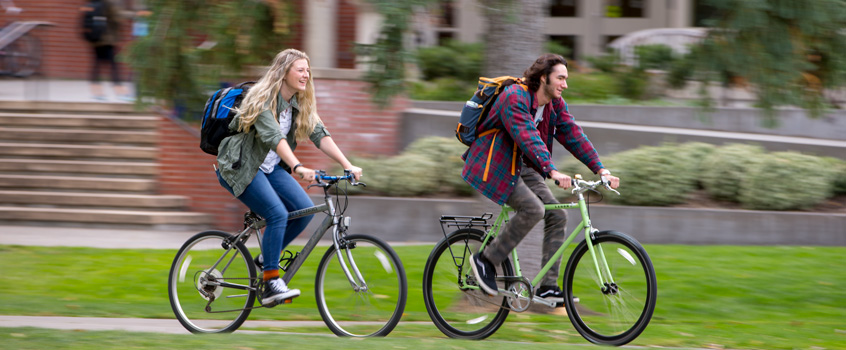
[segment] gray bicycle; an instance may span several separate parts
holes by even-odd
[[[354,186],[365,184],[356,181],[348,170],[343,176],[330,176],[322,171],[317,171],[315,186],[323,187],[325,203],[289,213],[289,220],[317,213],[324,212],[327,216],[299,253],[293,254],[286,251],[279,262],[283,280],[287,283],[291,280],[326,232],[332,231],[332,243],[319,262],[315,282],[315,294],[320,315],[327,326],[335,335],[357,337],[384,336],[390,333],[399,322],[406,304],[407,282],[403,264],[394,250],[383,240],[369,235],[349,234],[350,217],[343,215],[348,203],[346,192],[340,193],[338,185],[342,180]],[[271,307],[277,305],[261,305],[260,296],[261,279],[257,275],[257,267],[246,243],[251,236],[257,237],[260,248],[265,221],[249,210],[245,215],[244,229],[236,234],[219,231],[204,231],[188,239],[175,255],[169,275],[168,289],[171,306],[179,322],[192,333],[217,333],[232,332],[241,326],[254,308]],[[335,188],[336,196],[331,195]]]

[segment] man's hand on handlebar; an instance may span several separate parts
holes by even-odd
[[[616,189],[619,185],[621,180],[617,177],[612,175],[605,169],[603,169],[600,173],[601,177],[605,183],[607,183],[612,189]]]
[[[555,181],[555,182],[560,188],[565,189],[570,188],[572,180],[570,176],[559,172],[555,170],[549,172],[549,177]]]

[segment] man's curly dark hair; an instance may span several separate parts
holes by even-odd
[[[559,64],[567,65],[567,61],[560,55],[549,53],[541,55],[524,73],[523,75],[525,82],[531,91],[538,91],[541,84],[541,77],[546,75],[548,83],[549,79],[549,75],[552,71],[553,67]]]

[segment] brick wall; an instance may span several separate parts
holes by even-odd
[[[390,107],[381,110],[372,104],[367,90],[368,84],[361,81],[328,76],[315,79],[315,83],[319,113],[333,139],[346,155],[393,155],[398,153],[400,120],[401,114],[410,104],[406,98],[397,98]],[[198,130],[163,116],[159,128],[160,138],[158,144],[160,150],[159,175],[160,190],[162,194],[184,195],[191,198],[190,210],[211,213],[215,219],[214,225],[217,229],[234,230],[242,228],[242,214],[246,208],[220,186],[212,168],[215,158],[202,152],[199,148]],[[307,141],[299,144],[295,154],[304,165],[316,169],[330,170],[334,162]],[[348,75],[349,71],[333,70],[326,75]],[[310,193],[320,193],[320,189],[312,189]]]
[[[13,21],[51,21],[55,26],[45,27],[41,26],[30,33],[41,41],[42,48],[42,62],[41,73],[44,77],[66,79],[88,79],[93,62],[93,50],[80,34],[80,14],[79,9],[88,0],[14,0],[15,5],[23,9],[22,13],[18,15],[10,15],[0,11],[0,26],[5,25]],[[301,21],[295,21],[292,25],[293,36],[287,46],[298,48],[302,48],[303,38],[303,26]],[[132,39],[131,30],[131,21],[127,20],[120,34],[122,41],[117,45],[120,62],[120,54],[125,51]],[[127,65],[120,63],[121,80],[127,81],[131,75],[130,70]],[[300,12],[304,11],[303,0],[292,0],[292,4],[295,11]],[[123,3],[131,6],[132,0],[118,0]],[[105,69],[101,78],[107,81]],[[280,50],[284,49],[287,45],[281,45]]]

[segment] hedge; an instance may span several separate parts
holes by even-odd
[[[749,168],[760,162],[766,151],[761,147],[756,145],[738,144],[730,144],[718,148],[704,159],[700,179],[705,190],[714,199],[739,202],[738,196],[743,178],[747,176]]]
[[[659,146],[647,146],[609,155],[601,155],[604,166],[621,179],[620,196],[604,194],[605,199],[614,204],[650,206],[667,206],[686,202],[694,191],[702,189],[715,200],[734,201],[749,209],[780,210],[808,209],[835,195],[846,194],[846,162],[840,159],[819,157],[792,152],[768,153],[756,145],[732,144],[720,146],[697,142],[679,144],[670,143]],[[368,188],[350,188],[349,192],[387,196],[438,196],[442,197],[471,196],[476,192],[460,178],[463,162],[460,157],[467,148],[454,139],[439,137],[425,137],[414,142],[400,155],[375,159],[351,157],[351,161],[365,170]],[[555,163],[559,171],[571,175],[582,174],[585,179],[594,180],[599,178],[562,148],[557,146],[555,155],[563,158]],[[564,201],[572,200],[570,191],[557,188],[550,183],[556,197]]]

